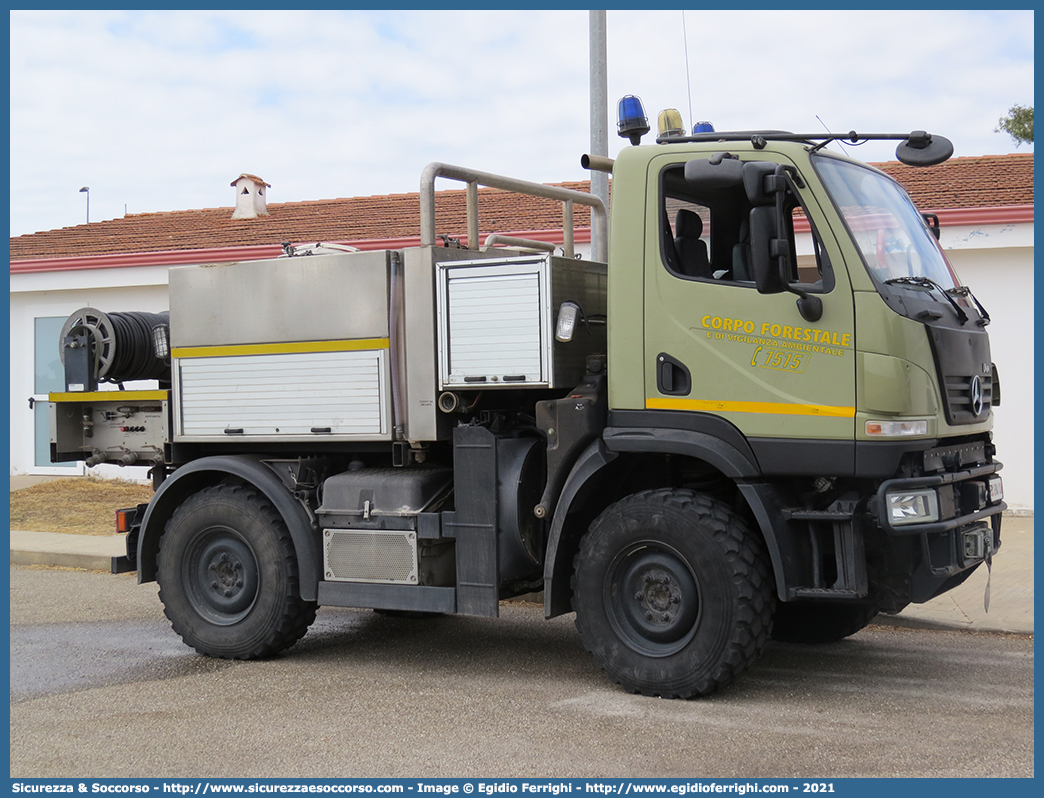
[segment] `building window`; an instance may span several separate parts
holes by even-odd
[[[66,317],[39,317],[34,319],[34,382],[33,393],[35,471],[52,470],[59,472],[82,473],[82,466],[80,462],[64,463],[50,463],[49,404],[48,393],[65,391],[64,371],[60,356],[59,339]]]

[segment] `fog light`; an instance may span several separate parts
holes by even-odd
[[[937,493],[933,490],[915,490],[913,491],[891,492],[886,494],[886,500],[890,521],[893,526],[897,526],[909,524],[934,522],[939,520],[939,505]]]
[[[889,421],[873,420],[865,422],[865,431],[868,436],[881,437],[902,437],[927,436],[928,426],[927,420],[919,420],[893,420]]]

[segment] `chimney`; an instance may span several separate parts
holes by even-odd
[[[268,215],[265,190],[271,186],[255,175],[243,173],[229,185],[236,188],[236,207],[231,219],[249,219]]]

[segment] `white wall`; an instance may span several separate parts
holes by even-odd
[[[1001,405],[995,409],[994,441],[997,447],[997,458],[1005,465],[1002,472],[1007,502],[1013,511],[1028,512],[1033,510],[1034,466],[1034,300],[1033,248],[1023,247],[1003,250],[970,249],[948,250],[947,256],[963,284],[968,286],[992,318],[989,327],[992,358],[998,369],[1002,392]]]
[[[28,399],[34,394],[34,319],[41,317],[65,317],[83,307],[94,307],[105,312],[122,312],[135,311],[156,312],[167,310],[167,266],[158,267],[21,274],[12,274],[10,280],[10,474],[49,473],[50,469],[37,469],[34,464],[34,413],[29,407]],[[145,479],[147,469],[138,467],[121,469],[115,466],[100,466],[90,472],[104,476],[131,479]],[[54,343],[56,355],[59,345],[57,339]]]

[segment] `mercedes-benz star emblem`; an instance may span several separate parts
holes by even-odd
[[[981,381],[978,375],[974,375],[971,381],[969,392],[972,414],[977,417],[982,413],[983,407],[983,397]]]

